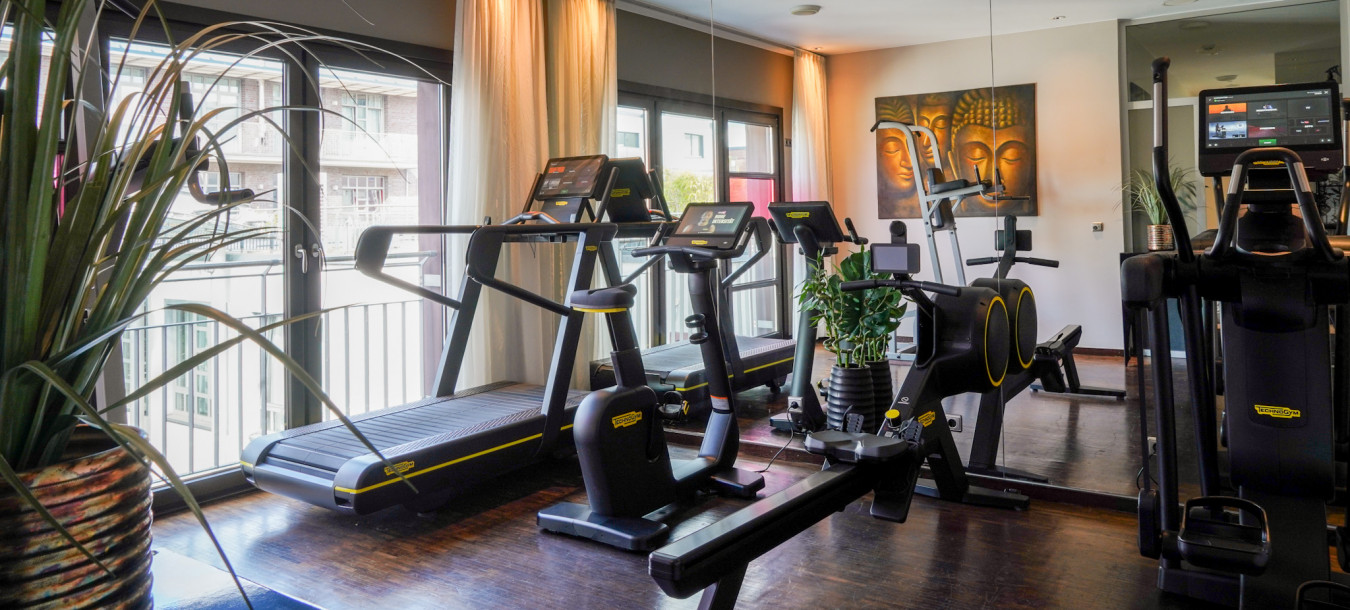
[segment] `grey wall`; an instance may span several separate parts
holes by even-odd
[[[790,118],[793,74],[793,57],[741,43],[717,38],[715,50],[710,48],[708,33],[620,10],[617,14],[617,47],[619,80],[627,81],[703,94],[713,94],[713,73],[716,77],[716,96],[723,98],[778,107]],[[715,69],[711,61],[715,52]]]
[[[455,25],[455,0],[297,0],[172,0],[178,4],[200,7],[317,28],[349,33],[449,50],[453,49]]]

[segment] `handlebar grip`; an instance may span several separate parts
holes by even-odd
[[[630,253],[634,256],[650,256],[680,253],[709,259],[720,258],[726,258],[726,256],[719,255],[719,251],[711,249],[694,246],[673,246],[665,245],[660,246],[636,249]]]
[[[965,260],[967,265],[977,265],[994,264],[1000,260],[996,257],[982,257],[978,258],[973,258]]]
[[[1059,267],[1059,261],[1048,259],[1044,259],[1032,257],[1016,257],[1013,259],[1017,262],[1041,266],[1055,268]]]
[[[879,287],[882,284],[877,280],[857,280],[844,282],[840,286],[841,291],[856,291],[870,289]]]
[[[907,283],[913,286],[926,291],[949,296],[959,296],[961,293],[961,288],[932,282],[920,281],[913,281]]]

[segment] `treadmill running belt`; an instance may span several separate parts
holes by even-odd
[[[468,435],[484,428],[486,423],[537,415],[541,409],[544,387],[530,384],[503,384],[497,388],[481,392],[465,392],[456,396],[426,399],[410,405],[355,417],[352,421],[367,439],[382,452],[404,445],[436,437],[437,442]],[[269,456],[335,470],[348,460],[370,452],[340,421],[327,423],[296,430],[296,434],[280,442],[269,452]],[[568,405],[576,404],[584,396],[585,392],[570,391]]]
[[[642,352],[643,364],[647,371],[661,371],[666,373],[683,369],[703,369],[703,365],[700,346],[683,341],[655,347]],[[786,345],[795,347],[795,341],[788,339],[780,339],[760,337],[748,337],[736,336],[737,348],[743,359],[766,350],[781,348]]]

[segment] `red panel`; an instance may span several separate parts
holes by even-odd
[[[749,201],[754,203],[754,216],[769,218],[768,207],[774,196],[774,179],[731,177],[729,186],[730,201],[735,202]]]

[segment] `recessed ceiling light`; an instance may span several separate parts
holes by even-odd
[[[1217,81],[1224,82],[1229,82],[1233,81],[1237,78],[1237,74],[1228,74],[1226,75],[1221,75],[1215,77]]]
[[[815,51],[819,51],[823,48],[818,46],[817,47],[813,47],[813,50]]]
[[[1184,30],[1201,30],[1210,27],[1210,22],[1199,20],[1188,20],[1180,22],[1179,29]]]
[[[821,8],[819,5],[800,5],[791,9],[791,14],[799,16],[806,16],[813,15],[819,12]]]
[[[1064,15],[1058,15],[1060,16],[1055,16],[1050,19],[1053,21],[1062,21],[1068,18]]]
[[[1222,53],[1222,50],[1215,43],[1206,43],[1197,48],[1196,53],[1204,55],[1217,55]]]
[[[1164,0],[1163,5],[1166,6],[1180,6],[1190,4],[1196,2],[1196,0]]]

